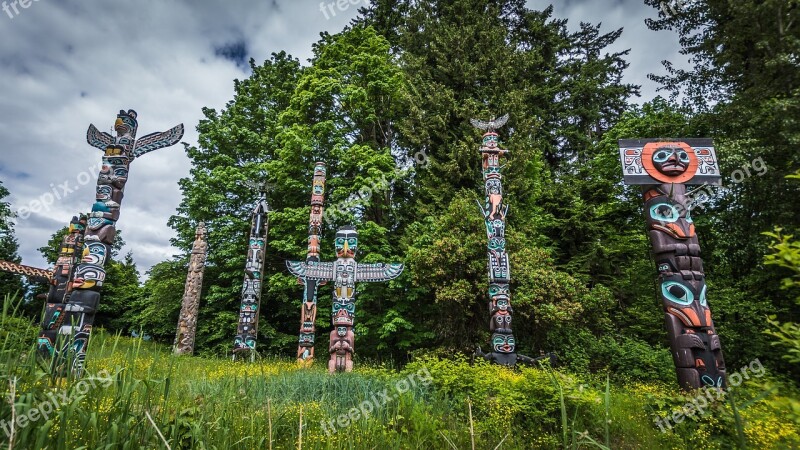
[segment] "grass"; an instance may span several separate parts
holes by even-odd
[[[0,448],[29,449],[299,449],[495,449],[534,448],[571,449],[585,448],[644,449],[702,448],[800,448],[798,424],[783,415],[779,407],[787,394],[760,395],[760,386],[753,384],[739,388],[734,397],[712,404],[705,415],[686,420],[662,434],[653,419],[676,411],[690,399],[673,387],[644,382],[618,386],[610,383],[607,376],[577,375],[559,371],[527,368],[514,371],[482,363],[470,364],[463,358],[420,357],[402,370],[359,364],[353,373],[328,376],[322,361],[304,370],[288,359],[268,358],[251,363],[220,359],[173,356],[164,345],[95,332],[90,345],[87,373],[82,380],[54,378],[32,355],[33,329],[5,303],[0,321],[0,385],[4,401],[0,403],[0,424],[13,434],[0,430]],[[22,423],[19,417],[33,418]]]

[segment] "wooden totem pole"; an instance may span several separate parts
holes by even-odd
[[[352,371],[353,365],[352,356],[354,352],[354,335],[353,330],[355,315],[355,282],[379,282],[394,279],[403,272],[403,264],[359,264],[354,260],[358,244],[358,235],[354,227],[346,226],[337,230],[335,244],[337,258],[335,262],[301,261],[287,261],[287,267],[291,273],[302,279],[324,282],[334,281],[332,317],[333,329],[331,333],[329,350],[330,358],[328,366],[330,372]]]
[[[200,222],[196,229],[195,240],[191,251],[188,270],[179,318],[174,348],[175,354],[184,355],[192,355],[194,348],[198,315],[202,289],[202,284],[207,251],[207,230],[204,223]]]
[[[298,345],[297,358],[298,363],[308,365],[313,361],[316,330],[315,323],[317,312],[317,299],[318,287],[326,282],[305,277],[299,277],[298,282],[304,286],[303,299],[301,306],[301,316]],[[312,184],[311,207],[308,232],[308,245],[306,263],[320,262],[320,245],[326,175],[326,165],[322,162],[316,162]]]
[[[79,377],[82,373],[88,339],[100,299],[100,293],[105,277],[105,264],[111,256],[111,248],[116,232],[115,224],[119,217],[119,210],[128,176],[129,166],[134,159],[154,150],[173,145],[181,139],[184,129],[182,124],[162,133],[153,133],[136,140],[138,124],[136,112],[132,110],[124,111],[120,110],[114,125],[116,136],[100,131],[90,124],[87,134],[87,143],[104,151],[103,161],[96,187],[96,200],[88,217],[81,260],[76,266],[71,284],[72,291],[58,318],[57,334],[69,336],[72,355],[71,371]],[[51,336],[43,334],[39,340],[40,348],[50,346],[51,356],[55,348]]]
[[[516,353],[512,324],[513,311],[509,286],[511,280],[508,256],[505,247],[505,228],[508,205],[504,204],[499,158],[509,151],[499,148],[499,138],[495,130],[505,124],[509,118],[507,114],[500,118],[486,122],[474,119],[471,120],[472,125],[485,131],[480,150],[482,157],[482,168],[485,185],[485,204],[479,204],[485,223],[488,242],[489,309],[491,316],[489,326],[491,333],[492,351],[484,354],[478,346],[476,355],[498,364],[513,367],[519,362],[529,364],[535,363],[535,359]]]
[[[712,141],[708,139],[686,139],[668,140],[644,139],[640,140],[620,140],[619,144],[625,184],[642,185],[648,232],[658,272],[658,290],[664,308],[666,327],[679,384],[686,390],[708,386],[720,388],[725,387],[725,368],[720,341],[714,327],[709,306],[699,243],[691,215],[693,203],[686,185],[720,185],[721,178]]]
[[[62,325],[65,313],[65,308],[69,301],[73,288],[73,280],[76,268],[81,259],[84,245],[84,238],[87,221],[87,215],[81,215],[72,218],[69,226],[68,233],[64,238],[59,249],[59,256],[56,262],[50,282],[51,285],[47,295],[45,314],[41,324],[42,329],[37,340],[37,347],[41,356],[48,357],[53,355],[60,346],[59,352],[63,355],[68,350],[69,342],[65,342],[67,347],[56,342],[59,330]],[[52,362],[57,363],[59,358],[54,358]]]
[[[61,242],[59,249],[59,256],[53,270],[43,269],[3,260],[0,260],[0,271],[26,276],[30,281],[38,283],[46,283],[51,285],[47,298],[47,303],[65,303],[64,299],[67,298],[70,287],[71,274],[77,261],[83,246],[83,235],[86,223],[86,216],[82,215],[79,217],[73,217],[68,228],[68,233]]]
[[[266,198],[266,186],[262,185],[259,199],[251,215],[251,227],[249,236],[247,257],[241,297],[240,315],[233,350],[233,359],[248,354],[253,361],[255,354],[263,277],[263,269],[269,223],[269,208]]]
[[[61,355],[65,354],[69,348],[69,342],[57,343],[58,331],[62,324],[65,312],[65,308],[72,291],[72,280],[76,266],[79,261],[83,247],[84,236],[87,219],[86,215],[72,217],[67,234],[63,239],[59,247],[59,255],[53,270],[46,270],[0,260],[0,270],[25,275],[33,282],[46,283],[50,285],[46,300],[45,312],[41,324],[41,330],[37,338],[37,348],[41,357],[49,358],[57,353]],[[60,362],[60,358],[52,358],[51,363],[57,366]]]

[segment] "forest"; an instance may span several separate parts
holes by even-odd
[[[550,8],[531,10],[523,0],[372,0],[342,32],[322,33],[307,64],[281,50],[265,61],[250,60],[251,76],[233,81],[235,96],[221,109],[204,108],[196,146],[184,145],[192,166],[190,176],[179,180],[182,202],[168,221],[182,255],[157,263],[141,279],[131,254],[118,254],[126,230],[119,230],[95,325],[109,343],[114,336],[149,335],[157,345],[172,345],[196,227],[202,221],[209,231],[195,354],[213,360],[229,358],[238,318],[251,212],[259,194],[247,181],[267,182],[266,200],[270,207],[258,341],[259,356],[294,359],[303,286],[286,269],[286,261],[306,259],[311,181],[316,160],[327,164],[326,199],[320,251],[323,262],[335,260],[334,236],[339,227],[353,224],[359,232],[359,263],[403,262],[406,270],[391,282],[358,284],[355,364],[409,373],[430,363],[434,377],[461,372],[487,377],[491,370],[468,364],[477,345],[489,346],[485,228],[478,204],[483,201],[479,131],[470,124],[471,118],[511,117],[497,132],[506,154],[503,169],[504,202],[510,206],[505,229],[511,269],[517,351],[526,355],[557,354],[557,371],[588,380],[611,386],[677,386],[647,233],[641,188],[623,184],[618,140],[642,138],[713,138],[724,185],[706,190],[691,213],[702,250],[710,306],[729,370],[764,365],[771,386],[785,396],[773,401],[773,414],[794,431],[800,430],[800,190],[800,9],[796,0],[691,1],[675,14],[665,14],[659,0],[643,0],[655,9],[648,28],[675,32],[692,69],[683,70],[664,60],[664,75],[648,75],[662,86],[662,96],[640,104],[638,86],[624,83],[628,51],[609,51],[624,30],[602,31],[599,23],[569,24]],[[45,289],[16,275],[0,273],[0,296],[22,297],[21,322],[38,323]],[[20,262],[8,190],[0,184],[0,259]],[[332,285],[320,286],[317,347],[328,348]],[[54,265],[66,226],[38,250]],[[769,441],[774,448],[792,448],[800,442],[782,437]],[[508,377],[536,377],[549,386],[548,376],[510,373]],[[613,448],[641,448],[622,439]],[[485,432],[506,423],[484,422]]]

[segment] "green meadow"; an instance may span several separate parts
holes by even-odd
[[[92,337],[86,371],[82,379],[60,378],[33,356],[35,329],[29,322],[16,315],[6,300],[0,325],[0,373],[4,401],[0,404],[1,448],[28,449],[374,449],[496,449],[529,448],[568,449],[795,448],[800,446],[800,426],[787,411],[797,394],[764,371],[749,371],[750,379],[722,394],[709,392],[707,405],[675,423],[657,425],[657,419],[682,413],[687,404],[703,406],[697,395],[682,394],[675,385],[637,382],[613,384],[604,375],[582,376],[547,367],[512,370],[469,360],[463,356],[421,355],[401,370],[360,361],[353,373],[329,375],[322,361],[305,370],[291,360],[268,358],[248,362],[206,357],[175,357],[165,345],[96,331]]]

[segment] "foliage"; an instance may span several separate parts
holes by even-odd
[[[18,243],[14,233],[14,221],[15,215],[7,201],[2,200],[9,196],[9,192],[2,184],[0,180],[0,259],[12,262],[19,263],[21,259],[18,254]],[[19,295],[24,293],[24,287],[21,276],[0,272],[0,298],[10,295]]]
[[[769,249],[773,252],[768,254],[764,258],[766,264],[779,266],[790,271],[791,276],[783,279],[782,288],[797,293],[800,286],[800,241],[794,240],[794,236],[783,234],[781,228],[776,228],[774,232],[766,232],[762,234],[774,239]],[[775,316],[771,316],[769,323],[772,328],[766,333],[778,340],[772,344],[786,347],[786,354],[782,356],[791,363],[800,364],[800,324],[794,322],[778,323]],[[800,170],[789,178],[800,178]],[[800,305],[800,294],[794,298],[798,305]]]
[[[233,362],[228,358],[176,357],[166,346],[99,332],[93,333],[86,378],[54,380],[30,357],[7,351],[0,353],[0,394],[6,399],[14,388],[14,417],[33,417],[15,428],[14,448],[99,448],[123,446],[130,449],[163,447],[162,437],[171,448],[286,448],[300,446],[299,424],[302,419],[302,448],[452,448],[468,448],[473,438],[477,448],[522,448],[573,448],[589,445],[623,449],[643,448],[668,449],[687,444],[702,448],[727,449],[736,443],[731,402],[714,401],[705,413],[694,415],[660,434],[656,420],[683,407],[692,397],[655,383],[609,384],[606,378],[580,376],[546,368],[523,368],[516,371],[479,362],[472,364],[462,358],[419,357],[400,371],[362,363],[353,373],[328,376],[322,362],[303,370],[294,361],[265,359],[250,363]],[[788,399],[783,389],[761,393],[751,383],[734,391],[746,441],[755,448],[787,448],[797,444],[798,428],[775,407]],[[11,403],[1,402],[0,423],[11,419]],[[8,311],[0,317],[1,331],[16,316]]]

